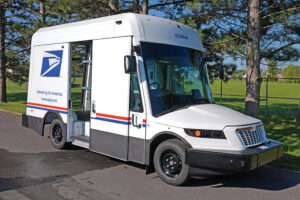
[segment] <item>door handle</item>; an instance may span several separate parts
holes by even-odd
[[[138,116],[133,114],[132,115],[132,126],[137,128],[141,128],[143,126],[140,124],[138,124]]]
[[[96,112],[96,102],[94,100],[92,103],[92,113],[95,114]]]

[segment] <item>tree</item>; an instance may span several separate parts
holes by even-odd
[[[245,113],[249,115],[254,117],[258,117],[259,113],[260,88],[261,84],[260,73],[260,39],[261,35],[260,28],[261,28],[259,12],[260,12],[260,4],[259,0],[248,0],[248,5],[247,36],[247,40],[246,47],[247,45],[246,64],[246,84]]]
[[[272,60],[273,61],[269,61],[267,69],[268,77],[272,78],[276,78],[278,70],[277,63],[276,61]]]
[[[6,1],[0,1],[0,103],[4,103],[7,102],[6,87],[6,79],[8,78],[18,83],[22,83],[27,80],[29,61],[30,40],[32,35],[40,25],[40,21],[35,19],[33,12],[34,8],[32,2],[29,0],[8,0]]]
[[[242,79],[242,78],[246,73],[246,71],[244,70],[237,70],[233,73],[233,77],[238,77],[236,78]]]
[[[189,11],[185,11],[184,23],[185,23],[199,30],[199,34],[202,36],[204,46],[211,52],[216,52],[220,55],[230,55],[235,59],[240,58],[246,60],[246,67],[247,71],[246,86],[245,113],[258,118],[259,104],[259,97],[261,81],[260,74],[260,63],[269,60],[283,61],[292,60],[296,60],[300,57],[300,52],[292,45],[300,43],[299,18],[298,14],[300,7],[298,0],[286,0],[282,1],[272,0],[252,0],[244,1],[240,0],[236,1],[220,0],[200,0],[188,4]]]
[[[46,0],[39,0],[40,14],[40,20],[43,25],[45,25],[46,19],[45,6]]]
[[[0,103],[5,102],[7,102],[6,91],[6,75],[5,58],[5,54],[4,56],[5,50],[5,29],[6,21],[5,12],[6,6],[4,2],[3,1],[0,5],[0,91]]]
[[[291,64],[289,65],[285,68],[282,70],[282,74],[284,78],[299,78],[298,80],[293,80],[294,82],[298,82],[300,81],[300,66]]]

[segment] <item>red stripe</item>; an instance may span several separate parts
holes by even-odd
[[[63,110],[67,111],[69,109],[62,107],[52,106],[48,105],[35,103],[27,102],[27,105],[30,105],[43,107],[56,109]]]
[[[100,113],[96,113],[96,116],[98,116],[110,118],[122,120],[127,120],[127,121],[131,120],[131,118],[119,116],[112,115]]]

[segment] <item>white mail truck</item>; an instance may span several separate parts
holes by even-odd
[[[60,149],[71,143],[101,154],[125,161],[131,161],[144,165],[147,172],[155,171],[164,182],[174,185],[180,185],[189,181],[190,177],[197,176],[205,177],[253,170],[282,156],[282,143],[266,138],[264,127],[261,121],[225,107],[215,104],[212,99],[206,61],[201,40],[196,31],[180,23],[159,17],[128,13],[38,29],[32,38],[26,115],[23,113],[22,122],[23,126],[33,129],[40,135],[44,135],[44,125],[50,124],[50,139],[54,147]],[[79,65],[75,62],[79,60],[78,54],[81,60]],[[77,77],[80,70],[82,75]],[[78,91],[73,93],[74,88]]]

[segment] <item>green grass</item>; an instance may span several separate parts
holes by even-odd
[[[265,97],[266,91],[266,85],[263,81],[261,88],[260,119],[263,121],[268,137],[280,141],[284,143],[284,156],[280,159],[271,163],[274,166],[297,170],[300,170],[300,123],[295,123],[294,119],[299,109],[299,100],[277,99],[268,99],[268,114],[267,116],[265,107],[266,101]],[[239,111],[244,113],[245,89],[245,82],[240,80],[230,80],[223,84],[223,96],[222,105]],[[8,81],[8,103],[0,103],[0,109],[21,113],[25,113],[26,108],[27,90],[26,84],[19,86]],[[269,82],[269,96],[274,97],[289,97],[300,98],[300,83],[274,82]],[[216,80],[211,84],[214,101],[218,104],[220,101],[219,97],[220,89],[220,80]],[[73,88],[72,93],[73,106],[75,109],[80,107],[80,102],[81,88]],[[75,83],[78,84],[81,82],[81,78],[76,78]],[[236,96],[227,96],[229,95],[238,95]]]
[[[72,88],[71,91],[72,106],[74,110],[80,110],[81,96],[81,88]],[[72,77],[72,84],[78,84],[82,85],[82,77],[76,77],[74,80]]]
[[[27,94],[27,83],[22,85],[16,84],[8,80],[7,83],[7,99],[8,103],[0,103],[0,109],[20,113],[24,113],[26,112]]]

